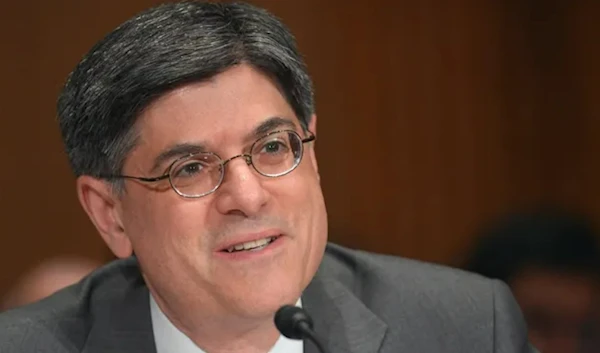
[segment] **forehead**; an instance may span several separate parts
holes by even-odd
[[[164,95],[151,104],[140,116],[137,125],[140,136],[140,148],[146,145],[155,149],[163,148],[170,144],[186,142],[193,143],[200,141],[211,144],[232,142],[238,140],[263,121],[275,116],[281,117],[297,122],[294,112],[272,79],[248,65],[241,65],[230,69],[208,80],[178,88]]]

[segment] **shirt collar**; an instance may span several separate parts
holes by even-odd
[[[201,349],[188,337],[175,326],[171,322],[159,307],[151,294],[149,294],[150,298],[150,308],[152,325],[157,353],[168,353],[172,352],[185,353],[206,353]],[[270,349],[269,353],[303,353],[303,340],[291,340],[281,335],[274,346]],[[299,299],[295,306],[302,307],[301,299]]]

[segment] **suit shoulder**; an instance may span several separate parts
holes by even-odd
[[[341,282],[366,304],[377,309],[378,303],[401,303],[406,310],[429,308],[454,311],[462,306],[472,308],[477,308],[481,309],[480,313],[488,312],[492,315],[494,295],[494,281],[473,273],[445,266],[395,256],[378,254],[350,249],[329,243],[323,263],[327,273]]]
[[[459,269],[437,264],[390,255],[379,254],[346,248],[335,244],[328,244],[324,263],[327,268],[336,275],[347,278],[357,278],[385,286],[395,287],[405,290],[407,283],[417,287],[430,285],[446,289],[467,284],[471,286],[490,286],[492,281],[482,276]]]
[[[75,284],[58,291],[52,295],[37,302],[0,313],[0,352],[14,353],[27,352],[78,352],[80,347],[84,345],[96,311],[101,310],[102,302],[111,300],[116,295],[118,290],[122,290],[134,274],[131,259],[116,261],[100,268]]]
[[[499,308],[502,313],[498,313],[498,299],[505,303],[510,301],[506,286],[497,281],[464,271],[443,266],[394,256],[376,254],[344,248],[336,245],[329,245],[322,269],[323,276],[339,283],[348,290],[367,308],[388,326],[390,342],[402,338],[407,327],[418,327],[419,331],[414,333],[413,338],[420,337],[425,340],[428,332],[443,333],[455,338],[451,345],[458,347],[476,347],[467,351],[478,351],[487,350],[494,345],[490,340],[497,330],[496,317],[501,316],[512,322],[518,322],[520,318],[517,310],[504,310],[502,303]],[[522,326],[516,326],[522,334]]]
[[[82,343],[86,335],[81,331],[86,326],[82,316],[78,315],[78,311],[74,296],[76,288],[67,288],[47,298],[33,304],[13,309],[0,314],[0,351],[9,353],[41,351],[40,352],[50,351],[62,353],[73,351],[64,349],[77,346],[78,341]],[[68,337],[60,337],[64,334],[68,334]]]

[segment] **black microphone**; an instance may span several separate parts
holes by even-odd
[[[313,322],[311,318],[302,308],[290,305],[284,305],[276,313],[274,319],[277,329],[287,338],[299,340],[308,338],[309,340],[313,342],[321,353],[328,353],[313,330]]]

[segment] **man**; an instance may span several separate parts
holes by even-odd
[[[588,220],[579,215],[557,209],[545,209],[514,213],[502,217],[486,227],[466,265],[466,269],[508,283],[523,312],[528,324],[530,341],[545,353],[600,352],[600,251],[596,232]]]
[[[454,271],[400,259],[369,254],[327,244],[327,221],[314,147],[317,130],[311,82],[289,31],[266,11],[244,4],[211,4],[188,2],[164,5],[145,12],[126,22],[93,48],[72,73],[59,100],[60,126],[73,170],[78,177],[76,185],[81,204],[112,251],[120,260],[98,270],[78,284],[34,305],[5,314],[0,319],[0,352],[181,352],[317,352],[314,345],[282,338],[274,324],[273,315],[284,303],[302,306],[311,316],[329,352],[529,352],[523,319],[507,288],[500,283]]]

